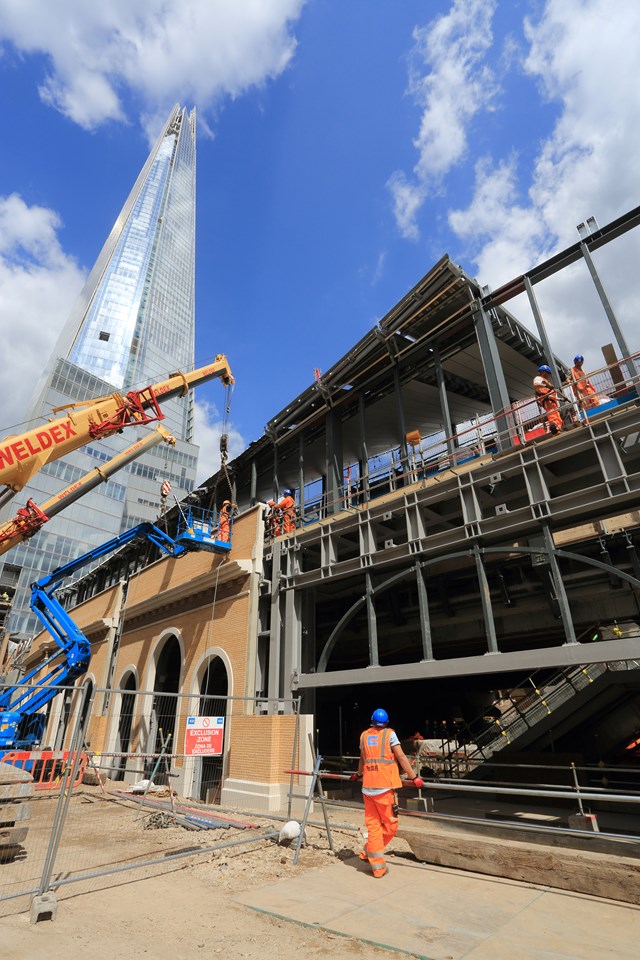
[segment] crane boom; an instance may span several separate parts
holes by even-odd
[[[46,463],[57,459],[90,442],[120,432],[125,426],[145,424],[163,419],[159,404],[178,396],[183,396],[192,388],[218,377],[227,387],[234,382],[226,356],[219,354],[212,363],[187,373],[174,372],[165,380],[140,390],[133,390],[125,395],[115,392],[108,396],[55,408],[53,412],[67,410],[67,415],[21,434],[5,438],[0,444],[0,485],[6,486],[5,496],[0,497],[3,503],[26,485],[29,481]]]
[[[164,429],[160,424],[154,431],[125,450],[81,477],[75,482],[40,505],[29,499],[25,507],[21,508],[12,519],[0,525],[0,556],[19,543],[32,536],[49,520],[100,484],[107,481],[113,474],[162,441],[175,445],[175,438]]]

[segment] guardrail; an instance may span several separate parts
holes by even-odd
[[[539,406],[533,395],[491,414],[477,415],[448,437],[443,431],[423,437],[416,431],[407,434],[407,455],[403,456],[401,447],[396,446],[369,459],[364,470],[359,463],[347,465],[343,472],[343,481],[336,497],[330,500],[322,490],[321,478],[316,478],[305,485],[302,507],[296,506],[295,528],[311,524],[342,510],[359,509],[372,500],[411,484],[426,480],[449,469],[456,469],[481,457],[511,446],[523,446],[536,441],[548,434],[547,415]],[[564,383],[560,408],[566,425],[581,426],[603,413],[638,398],[639,379],[632,372],[640,357],[640,352],[586,374],[596,393],[587,398],[579,395],[570,379]]]

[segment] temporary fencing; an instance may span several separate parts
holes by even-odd
[[[267,812],[286,813],[291,781],[284,769],[300,763],[297,701],[203,695],[184,695],[163,691],[102,690],[87,682],[84,687],[63,689],[51,703],[45,737],[57,749],[7,752],[2,759],[13,769],[33,775],[27,836],[0,856],[0,916],[27,910],[46,916],[51,899],[112,884],[114,874],[133,870],[138,878],[168,870],[175,860],[188,856],[213,856],[217,849],[263,842],[274,835]]]

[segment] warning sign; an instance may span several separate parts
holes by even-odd
[[[188,716],[185,734],[185,756],[209,756],[222,755],[224,736],[224,717],[194,716]]]

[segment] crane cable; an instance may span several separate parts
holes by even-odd
[[[232,496],[233,492],[233,487],[227,466],[229,437],[229,422],[233,384],[227,384],[225,391],[225,403],[222,424],[222,430],[220,438],[220,451],[221,465],[220,469],[226,480],[229,490],[229,495]],[[217,482],[212,492],[212,505],[217,500]]]

